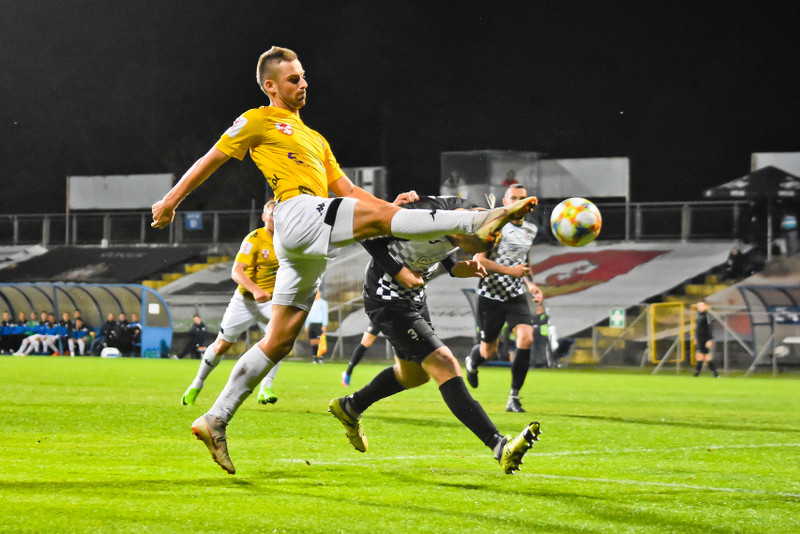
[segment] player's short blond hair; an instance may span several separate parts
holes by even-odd
[[[263,209],[263,213],[267,213],[267,211],[273,208],[276,204],[275,200],[274,199],[270,199],[264,204]]]
[[[297,60],[297,55],[294,51],[281,47],[273,46],[261,55],[258,61],[257,68],[257,81],[261,90],[269,96],[265,88],[265,83],[267,79],[274,79],[277,70],[277,66],[282,62],[287,62]]]

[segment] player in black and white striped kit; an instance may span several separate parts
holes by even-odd
[[[447,236],[429,241],[409,241],[392,238],[377,239],[361,242],[374,258],[367,267],[364,295],[365,310],[370,320],[390,341],[395,351],[396,363],[380,372],[369,384],[349,396],[333,399],[328,410],[343,424],[350,443],[361,452],[367,451],[367,440],[360,422],[362,413],[375,402],[434,379],[446,404],[453,414],[491,450],[505,472],[510,473],[518,469],[523,455],[537,438],[540,424],[531,422],[516,438],[502,436],[480,404],[470,395],[462,377],[458,361],[433,330],[426,302],[425,285],[441,263],[452,277],[482,277],[487,273],[477,261],[457,261],[454,255],[458,246],[470,253],[485,249],[484,244],[472,242],[470,236]],[[435,217],[437,209],[471,208],[475,205],[458,197],[425,197],[405,207],[418,209],[421,217]]]
[[[523,385],[529,368],[533,335],[533,320],[526,293],[531,292],[535,299],[541,300],[541,290],[531,281],[527,257],[537,233],[536,226],[521,219],[507,224],[501,230],[501,238],[489,252],[476,254],[475,258],[486,268],[489,274],[478,282],[478,325],[480,344],[476,345],[466,360],[467,380],[473,388],[478,388],[478,367],[497,353],[499,335],[505,322],[516,334],[516,348],[511,368],[512,380],[506,412],[524,412],[519,399],[519,392]],[[514,184],[506,190],[503,200],[504,206],[514,202],[518,198],[524,198],[527,192],[522,184]]]

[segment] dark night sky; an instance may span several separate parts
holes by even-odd
[[[800,151],[800,38],[800,10],[795,2],[694,1],[688,2],[608,1],[505,2],[383,1],[138,1],[132,2],[0,0],[0,157],[0,213],[63,212],[66,175],[172,172],[179,176],[212,145],[241,111],[267,103],[253,79],[258,55],[274,43],[297,51],[309,77],[309,103],[302,113],[304,121],[327,136],[342,166],[385,165],[391,171],[393,192],[413,188],[429,194],[437,189],[441,151],[486,149],[542,151],[554,158],[624,156],[631,159],[633,201],[698,200],[703,189],[748,173],[751,152]],[[249,159],[229,163],[185,202],[183,207],[214,209],[246,208],[264,193],[264,181]]]

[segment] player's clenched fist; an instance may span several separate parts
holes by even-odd
[[[154,228],[164,228],[170,224],[174,220],[175,214],[175,210],[166,206],[162,200],[155,203],[152,207],[153,221],[150,225]]]

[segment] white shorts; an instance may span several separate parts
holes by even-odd
[[[290,199],[278,203],[274,210],[275,227],[274,244],[279,264],[272,301],[277,304],[297,307],[309,311],[312,304],[326,266],[329,246],[342,246],[354,242],[353,223],[356,200],[344,197],[332,198],[325,198],[308,195],[299,195]]]
[[[220,323],[220,329],[218,337],[229,343],[234,343],[240,335],[254,324],[257,324],[262,332],[266,332],[267,324],[272,315],[272,301],[268,301],[263,303],[259,303],[254,300],[245,298],[237,289],[232,296]]]

